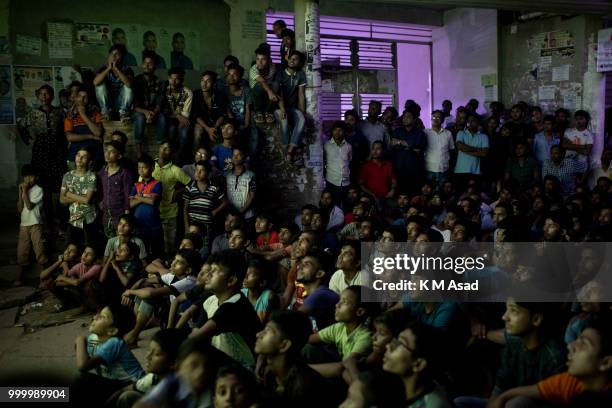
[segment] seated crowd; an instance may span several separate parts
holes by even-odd
[[[32,163],[23,167],[17,202],[21,217],[17,261],[25,272],[32,248],[41,267],[40,284],[58,297],[57,310],[79,307],[79,312],[95,312],[88,334],[75,339],[76,365],[80,373],[71,398],[85,406],[151,407],[168,406],[203,407],[398,407],[609,406],[612,389],[612,323],[609,303],[522,303],[509,298],[506,303],[410,302],[371,303],[362,299],[366,277],[361,262],[361,242],[609,242],[612,230],[612,148],[605,146],[600,161],[591,157],[594,136],[589,129],[589,112],[557,110],[553,117],[520,101],[507,112],[500,102],[491,102],[487,116],[480,116],[476,99],[453,111],[450,100],[431,114],[431,128],[425,129],[418,104],[408,99],[400,117],[396,109],[372,100],[365,121],[352,109],[330,127],[324,146],[326,186],[318,203],[307,204],[288,221],[266,211],[266,197],[257,196],[258,124],[280,122],[287,160],[296,162],[306,121],[304,55],[295,49],[293,34],[279,19],[273,27],[283,41],[281,65],[272,64],[268,44],[259,46],[247,77],[235,56],[225,57],[222,79],[213,71],[203,72],[198,91],[186,88],[182,69],[170,68],[166,83],[154,75],[160,58],[145,51],[139,76],[122,64],[126,48],[115,44],[91,84],[72,83],[63,93],[67,101],[64,109],[51,106],[55,90],[45,85],[36,92],[41,105],[23,123],[23,138],[32,145]],[[127,135],[118,130],[105,137],[104,124],[114,116],[131,125],[138,158],[126,156]],[[160,327],[150,340],[144,369],[129,349],[137,347],[143,329]],[[146,125],[153,125],[159,149],[155,160],[143,151]],[[65,235],[66,245],[51,259],[44,235]]]

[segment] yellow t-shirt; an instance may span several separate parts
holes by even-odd
[[[183,172],[180,168],[171,162],[161,167],[156,160],[154,172],[152,174],[154,178],[160,181],[162,185],[162,196],[159,207],[160,215],[160,219],[169,219],[176,218],[178,214],[178,204],[172,200],[177,182],[186,186],[191,180],[187,174]]]

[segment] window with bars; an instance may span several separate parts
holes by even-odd
[[[329,66],[352,67],[351,60],[351,42],[356,41],[358,69],[371,70],[395,70],[397,65],[395,59],[395,42],[406,42],[428,44],[432,42],[432,32],[430,28],[403,24],[351,19],[325,16],[321,16],[320,26],[321,30],[321,56],[322,64]],[[338,120],[343,118],[343,114],[346,110],[353,109],[354,94],[348,93],[321,92],[321,116],[324,121]],[[272,58],[275,63],[280,63],[280,54],[281,40],[277,38],[272,30],[273,22],[279,19],[285,20],[287,27],[295,31],[295,21],[293,13],[278,12],[267,14],[266,24],[267,28],[267,42],[271,45],[272,53]],[[383,108],[394,105],[394,94],[360,94],[360,110],[365,118],[370,100],[379,100],[382,104]]]

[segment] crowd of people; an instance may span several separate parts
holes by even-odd
[[[36,92],[41,106],[31,112],[21,126],[24,140],[32,145],[32,163],[23,167],[17,202],[21,217],[18,245],[21,284],[33,250],[41,269],[40,286],[56,295],[58,311],[78,307],[78,313],[95,312],[88,334],[75,339],[76,365],[81,374],[73,387],[75,402],[123,407],[290,407],[442,407],[609,406],[612,386],[612,328],[609,304],[596,300],[574,304],[518,302],[511,298],[505,303],[422,302],[402,300],[384,305],[365,301],[366,268],[361,263],[361,242],[607,242],[612,228],[612,148],[605,146],[600,159],[591,156],[595,136],[589,129],[589,112],[558,109],[553,115],[520,101],[508,110],[499,102],[492,102],[483,116],[475,99],[453,111],[451,100],[432,113],[430,129],[424,127],[418,104],[408,99],[401,114],[372,100],[365,121],[355,109],[330,126],[324,147],[326,185],[319,202],[305,205],[287,221],[266,210],[266,197],[257,197],[258,124],[280,122],[287,160],[297,164],[306,125],[304,55],[295,49],[294,34],[279,19],[273,29],[283,41],[281,65],[273,65],[268,44],[259,46],[247,77],[235,56],[225,57],[222,78],[212,71],[202,73],[199,90],[188,89],[181,68],[170,68],[166,82],[154,75],[159,59],[145,51],[138,77],[122,62],[127,52],[123,44],[112,45],[107,60],[89,84],[74,83],[60,93],[61,107],[52,106],[55,90],[45,85]],[[127,135],[119,130],[105,136],[104,124],[114,117],[131,126],[138,157],[126,155]],[[143,330],[159,326],[149,343],[144,369],[132,353]],[[155,159],[144,153],[145,127],[153,126],[159,149]],[[49,248],[44,237],[65,237],[66,247]]]

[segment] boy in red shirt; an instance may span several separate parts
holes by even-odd
[[[273,230],[272,229],[272,224],[270,220],[270,216],[264,213],[261,213],[256,216],[255,229],[257,235],[256,240],[256,248],[260,250],[268,247],[271,245],[279,243],[279,233]]]

